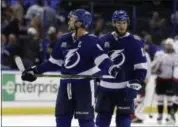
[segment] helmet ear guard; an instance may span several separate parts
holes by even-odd
[[[74,25],[76,28],[83,27],[84,27],[83,22],[81,21],[76,21],[74,24]]]
[[[112,21],[112,26],[115,27],[116,27],[115,21]]]

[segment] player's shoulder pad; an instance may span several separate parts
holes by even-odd
[[[137,35],[133,35],[132,37],[133,41],[131,41],[135,43],[135,45],[140,45],[142,48],[144,45],[144,40],[138,36]]]
[[[67,32],[69,33],[66,33],[60,36],[60,39],[64,40],[72,37],[73,35],[73,33],[71,32]]]
[[[133,38],[136,40],[141,41],[142,39],[137,35],[133,35]]]
[[[93,37],[98,37],[94,34],[88,34],[88,36]]]
[[[108,34],[105,34],[99,37],[99,39],[103,41],[107,41],[112,37],[111,33],[106,33]]]
[[[99,37],[93,34],[88,34],[88,38],[91,39],[98,39]]]
[[[57,39],[56,44],[57,45],[61,45],[64,41],[66,43],[65,46],[67,44],[67,40],[72,37],[72,33],[70,32],[68,33],[66,33],[62,35]]]
[[[92,41],[89,43],[96,42],[99,38],[99,37],[93,34],[88,34],[88,39]]]
[[[85,37],[86,39],[85,38],[86,42],[87,42],[89,43],[84,43],[88,46],[92,46],[97,44],[95,43],[98,43],[99,38],[97,38],[99,37],[93,34],[89,34]]]
[[[58,41],[62,41],[67,40],[67,39],[72,37],[72,33],[70,32],[68,33],[63,34],[56,40]]]

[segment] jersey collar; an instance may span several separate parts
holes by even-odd
[[[111,33],[115,39],[116,40],[127,37],[131,34],[128,32],[123,36],[122,37],[118,37],[117,33],[114,31]]]
[[[74,44],[77,40],[75,37],[75,33],[72,33],[72,37]],[[87,32],[85,32],[83,36],[89,33]]]

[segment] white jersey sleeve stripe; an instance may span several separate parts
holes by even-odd
[[[79,75],[92,75],[100,71],[100,69],[99,68],[95,66],[95,67],[89,69],[85,71],[78,74]]]
[[[99,56],[94,60],[96,61],[94,61],[97,66],[99,66],[104,60],[109,58],[108,55],[104,54],[103,54]]]
[[[59,66],[62,66],[63,62],[64,61],[59,59],[59,60],[54,59],[51,55],[51,57],[49,59],[50,62]]]
[[[117,82],[111,82],[113,83],[101,80],[100,85],[102,87],[112,89],[122,89],[127,87],[128,81],[117,83],[119,82],[115,83]]]
[[[140,64],[135,64],[134,66],[134,70],[139,69],[146,69],[147,71],[148,67],[147,63],[138,63]]]

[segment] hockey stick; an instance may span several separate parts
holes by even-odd
[[[151,103],[149,113],[149,118],[153,118],[152,111],[153,106],[154,94],[153,95],[151,101]]]
[[[154,86],[153,94],[151,100],[150,108],[149,113],[149,118],[153,118],[152,112],[153,104],[155,96],[155,88]]]
[[[85,75],[71,75],[65,74],[59,75],[61,74],[56,75],[52,74],[41,74],[43,75],[38,74],[35,76],[40,77],[49,77],[53,78],[57,77],[64,78],[89,78],[93,79],[98,78],[108,78],[109,79],[114,78],[114,77],[107,75],[99,76]]]
[[[99,76],[85,75],[69,75],[67,74],[63,75],[57,74],[59,75],[49,74],[36,74],[37,77],[49,77],[53,78],[57,77],[64,78],[89,78],[93,79],[98,78],[114,78],[114,77],[107,75]],[[22,72],[26,69],[25,68],[23,64],[22,60],[19,56],[15,56],[15,58],[14,56],[15,62],[19,70]]]

